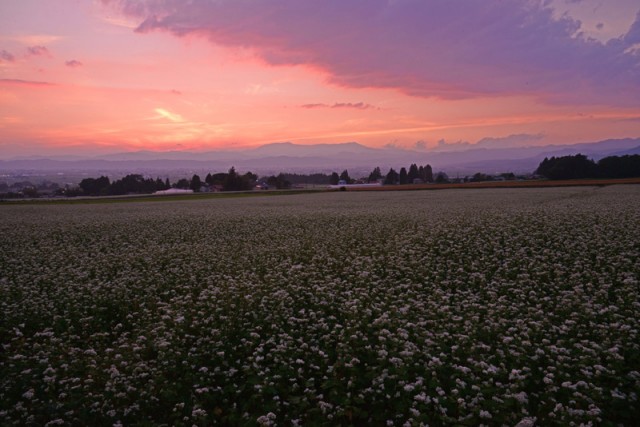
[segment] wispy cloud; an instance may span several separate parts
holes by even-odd
[[[42,46],[51,44],[56,42],[65,38],[65,37],[57,35],[45,34],[31,34],[27,35],[22,35],[10,37],[9,38],[18,42],[24,45],[31,46],[35,46],[40,45]]]
[[[47,47],[38,45],[37,46],[33,46],[27,47],[27,54],[30,56],[50,56],[50,53]]]
[[[581,35],[579,22],[566,15],[555,17],[550,1],[467,0],[460,8],[460,3],[448,0],[358,1],[329,0],[323,3],[313,0],[227,0],[192,2],[177,0],[102,0],[141,23],[136,30],[141,33],[158,30],[167,31],[179,36],[190,34],[201,35],[219,45],[250,48],[267,63],[275,65],[306,64],[327,71],[331,82],[343,86],[361,88],[393,88],[414,96],[453,99],[495,96],[528,95],[550,103],[585,104],[636,105],[640,82],[637,71],[640,67],[640,55],[629,48],[640,41],[640,13],[628,33],[605,44]]]
[[[65,61],[65,65],[68,67],[73,68],[77,68],[83,66],[83,63],[77,60],[74,59],[72,60]]]
[[[0,84],[5,85],[31,86],[32,87],[49,87],[56,86],[55,83],[39,81],[34,81],[18,79],[0,79]]]
[[[337,109],[357,109],[361,110],[370,109],[374,109],[378,108],[373,105],[361,102],[353,103],[349,102],[347,103],[337,103],[331,104],[317,103],[313,103],[305,104],[301,105],[301,108],[310,109],[318,109],[322,108]]]
[[[177,123],[184,122],[184,120],[182,116],[178,114],[170,112],[168,110],[161,108],[156,108],[154,111],[160,116],[157,118],[165,118],[173,122]]]
[[[245,93],[252,95],[270,94],[279,92],[279,88],[274,85],[252,84],[245,89]]]
[[[15,56],[11,53],[5,50],[1,50],[0,53],[0,62],[14,62],[15,60]]]

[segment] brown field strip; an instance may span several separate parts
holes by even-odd
[[[477,182],[451,184],[418,184],[388,185],[376,187],[371,187],[351,188],[346,185],[346,191],[400,191],[423,190],[459,189],[498,188],[528,188],[551,187],[582,186],[600,186],[622,184],[640,184],[640,178],[626,178],[622,179],[589,179],[567,180],[543,180],[521,181],[499,181]]]

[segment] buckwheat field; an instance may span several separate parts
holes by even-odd
[[[625,186],[537,189],[458,190],[360,193],[344,192],[285,196],[102,204],[0,205],[0,425],[199,425],[374,425],[379,426],[462,425],[636,425],[640,416],[640,187]]]

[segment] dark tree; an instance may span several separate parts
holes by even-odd
[[[434,182],[434,178],[432,169],[431,165],[427,164],[424,168],[423,174],[424,173],[423,177],[422,177],[424,181],[430,183]]]
[[[393,185],[398,183],[399,177],[398,173],[392,168],[391,168],[387,174],[385,178],[384,184],[387,185]]]
[[[612,156],[601,159],[598,163],[599,175],[605,178],[623,178],[640,177],[640,155],[625,155],[623,156]]]
[[[402,184],[406,184],[409,182],[406,168],[402,167],[399,174],[399,183]]]
[[[210,185],[213,185],[213,178],[211,174],[212,173],[208,173],[205,178],[205,182]]]
[[[344,170],[340,175],[340,179],[341,181],[345,181],[345,183],[349,184],[352,182],[347,170]]]
[[[223,191],[245,191],[251,189],[251,183],[246,176],[241,176],[236,172],[234,167],[231,167],[225,178],[223,185]]]
[[[169,188],[165,186],[165,182],[159,177],[157,177],[155,181],[155,191],[160,191],[168,189]]]
[[[194,174],[192,178],[191,179],[189,188],[195,192],[200,192],[200,189],[202,185],[202,182],[199,176],[200,175]]]
[[[336,185],[338,184],[340,180],[340,176],[335,172],[333,172],[330,177],[330,184],[332,185]]]
[[[493,178],[490,176],[483,173],[477,172],[479,173],[474,174],[470,181],[473,182],[491,181]]]
[[[223,185],[223,191],[237,191],[239,186],[239,178],[235,170],[235,167],[231,167],[228,172],[225,178]]]
[[[277,176],[270,176],[267,180],[267,184],[278,189],[287,189],[291,188],[291,182],[287,180],[284,174],[282,173],[281,173]]]
[[[418,166],[415,164],[411,164],[408,173],[408,181],[409,183],[413,183],[415,179],[422,179],[419,172]]]
[[[598,167],[592,160],[581,154],[578,154],[573,156],[569,156],[545,158],[538,166],[536,173],[552,180],[594,178],[598,177]]]
[[[212,185],[224,185],[225,181],[227,177],[227,173],[214,173],[216,174],[212,174],[210,180],[209,184]]]
[[[130,174],[119,180],[114,181],[109,188],[108,193],[113,195],[132,194],[149,194],[156,191],[156,181],[151,178],[145,179],[141,174]]]
[[[179,179],[175,185],[176,188],[181,189],[189,189],[190,187],[190,182],[188,179],[184,178],[180,179]]]
[[[435,178],[435,183],[441,184],[448,183],[449,181],[449,179],[447,175],[443,172],[438,172]]]
[[[26,187],[22,189],[22,193],[24,197],[31,198],[37,198],[39,195],[37,189],[34,187]]]
[[[96,179],[92,178],[88,178],[84,179],[80,182],[79,186],[85,194],[92,196],[107,195],[109,192],[109,188],[111,184],[109,178],[105,176],[100,176],[102,177]]]
[[[381,179],[383,178],[380,168],[381,167],[376,167],[370,174],[368,178],[368,182],[376,182]]]
[[[253,172],[248,172],[243,175],[243,176],[246,180],[252,184],[256,182],[258,178],[258,176],[257,175],[252,173]]]
[[[516,175],[512,172],[509,172],[505,173],[501,173],[500,176],[506,180],[514,180],[516,179]]]

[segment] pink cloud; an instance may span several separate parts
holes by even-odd
[[[167,31],[179,36],[192,34],[204,36],[216,44],[232,47],[252,48],[268,64],[306,64],[325,70],[334,84],[350,87],[393,88],[414,96],[453,99],[508,95],[531,95],[552,103],[582,103],[636,105],[640,79],[638,71],[640,55],[631,47],[640,40],[640,13],[628,34],[606,44],[584,37],[579,33],[580,23],[566,16],[556,19],[548,2],[489,0],[470,0],[463,3],[446,0],[409,0],[399,1],[377,0],[231,0],[184,2],[180,0],[102,0],[141,22],[136,31],[142,33],[158,30]]]
[[[41,87],[47,87],[56,86],[56,84],[48,82],[36,81],[25,80],[19,79],[0,79],[0,85],[16,85],[20,86]]]
[[[73,60],[69,60],[65,62],[66,67],[75,68],[83,66],[83,63],[74,59]]]
[[[0,53],[0,62],[14,62],[15,60],[15,56],[9,52],[5,50],[1,50]]]
[[[314,103],[301,105],[301,107],[306,109],[325,108],[335,109],[338,108],[359,109],[363,110],[364,109],[377,108],[372,105],[361,102],[355,103],[335,103],[331,105],[322,103]]]
[[[30,56],[50,56],[50,53],[48,49],[44,46],[32,46],[27,48],[27,54]]]

